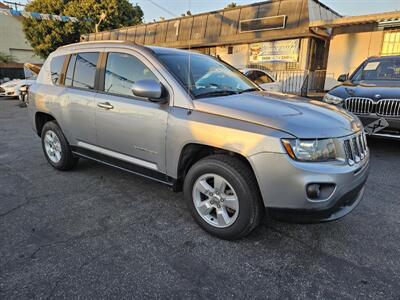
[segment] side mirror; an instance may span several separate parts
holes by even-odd
[[[342,82],[344,82],[348,80],[349,79],[349,75],[348,73],[346,74],[342,74],[338,77],[337,81]]]
[[[163,88],[162,84],[154,80],[144,79],[146,80],[139,80],[134,83],[132,87],[132,91],[135,96],[149,99],[150,101],[162,103],[166,102],[166,100],[163,96]]]

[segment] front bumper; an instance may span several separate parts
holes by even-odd
[[[290,209],[286,209],[274,208],[269,209],[269,214],[273,217],[277,219],[292,222],[300,223],[304,223],[327,222],[336,220],[341,218],[345,216],[355,209],[363,198],[365,187],[365,182],[363,182],[353,190],[349,192],[340,198],[337,202],[333,202],[331,206],[327,208],[322,209],[310,210]]]
[[[14,97],[18,96],[18,93],[17,93],[15,88],[0,88],[0,97]]]
[[[260,153],[250,157],[251,164],[253,165],[265,206],[273,215],[286,219],[299,222],[331,221],[343,217],[352,211],[362,199],[364,191],[364,186],[368,176],[369,168],[369,151],[367,155],[360,163],[353,166],[340,162],[328,163],[309,163],[294,161],[287,154],[275,153]],[[314,183],[335,185],[332,191],[328,194],[326,198],[317,200],[309,198],[306,191],[307,186]]]

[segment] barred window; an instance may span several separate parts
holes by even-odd
[[[388,31],[384,33],[384,39],[383,41],[381,55],[400,55],[400,30],[395,30],[397,31]]]

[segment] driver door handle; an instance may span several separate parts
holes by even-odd
[[[97,106],[104,109],[109,110],[114,108],[115,107],[108,102],[101,102],[97,104]]]

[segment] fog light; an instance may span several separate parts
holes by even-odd
[[[320,196],[320,185],[318,184],[309,184],[306,189],[307,194],[308,198],[313,199],[318,199]]]

